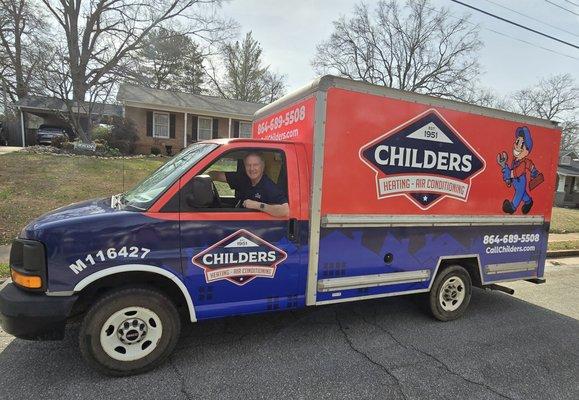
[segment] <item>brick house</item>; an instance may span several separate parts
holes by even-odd
[[[563,154],[562,154],[559,160],[557,172],[557,182],[555,198],[555,205],[562,207],[579,207],[579,158],[576,152],[568,152]]]
[[[254,112],[265,105],[263,104],[234,100],[229,100],[216,97],[155,89],[125,84],[121,84],[117,96],[118,103],[122,105],[124,117],[133,121],[137,127],[139,138],[136,144],[138,153],[149,154],[152,147],[158,147],[164,154],[169,146],[173,154],[195,141],[214,138],[245,137],[251,137],[251,122]]]

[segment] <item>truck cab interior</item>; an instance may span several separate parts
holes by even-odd
[[[244,159],[247,154],[255,152],[259,153],[265,162],[264,175],[268,176],[283,192],[287,194],[287,174],[285,158],[282,150],[246,149],[241,150],[235,150],[224,154],[214,162],[200,174],[191,179],[180,191],[180,208],[182,212],[207,211],[215,210],[222,211],[244,211],[238,193],[225,182],[213,181],[209,175],[210,171],[218,171],[245,175]]]

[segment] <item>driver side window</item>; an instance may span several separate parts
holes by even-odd
[[[284,151],[272,149],[258,149],[246,148],[225,153],[197,176],[190,180],[180,191],[180,212],[192,212],[201,211],[205,212],[218,211],[247,211],[242,206],[243,200],[248,198],[248,191],[257,196],[256,200],[258,199],[269,204],[277,204],[281,202],[287,202],[287,175]],[[255,158],[256,154],[262,161],[262,175],[257,184],[253,184],[246,169],[246,160],[247,156]],[[267,201],[268,196],[279,201]],[[253,180],[256,176],[253,171]],[[208,191],[214,192],[207,195]],[[254,190],[259,186],[260,190]],[[201,205],[198,200],[202,200]]]
[[[203,173],[208,174],[213,171],[229,172],[234,173],[237,171],[237,160],[234,156],[234,154],[229,154],[231,155],[226,155],[220,158],[207,169]],[[235,198],[235,191],[225,182],[214,181],[219,197],[223,199],[228,198]]]

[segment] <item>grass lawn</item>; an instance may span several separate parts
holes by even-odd
[[[6,264],[4,264],[0,263],[0,281],[3,279],[8,278],[9,274],[9,266]]]
[[[167,160],[166,158],[158,159],[145,158],[125,159],[105,159],[81,157],[66,157],[47,154],[34,154],[23,152],[16,152],[0,156],[0,244],[9,244],[12,240],[29,221],[53,209],[76,202],[88,199],[108,196],[128,190]]]
[[[554,207],[552,217],[550,231],[552,233],[568,233],[579,232],[579,209],[573,209]]]
[[[572,240],[572,241],[550,242],[548,245],[548,250],[572,250],[579,249],[579,240]]]

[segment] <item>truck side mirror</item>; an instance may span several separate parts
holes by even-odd
[[[192,188],[190,193],[186,195],[185,200],[188,206],[192,208],[207,208],[213,205],[215,198],[215,194],[213,188],[213,183],[211,177],[208,175],[200,175],[194,177],[191,183]]]

